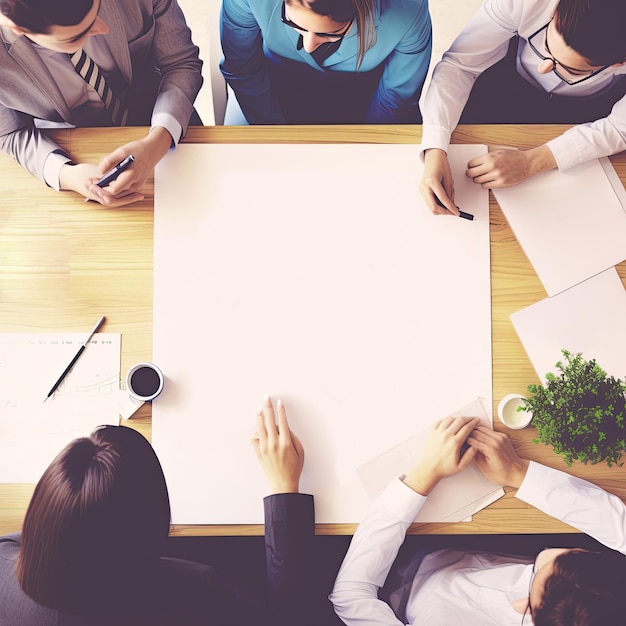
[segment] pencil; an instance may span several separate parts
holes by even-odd
[[[86,348],[94,334],[95,334],[105,321],[105,316],[101,316],[84,343],[79,349],[68,365],[51,388],[43,402],[45,403],[48,398],[54,393],[78,360]]]

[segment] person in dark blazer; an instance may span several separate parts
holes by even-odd
[[[22,531],[0,538],[0,623],[4,626],[125,626],[205,625],[226,626],[250,623],[251,611],[258,626],[285,626],[305,621],[292,621],[307,603],[307,568],[314,529],[313,496],[297,493],[304,459],[302,444],[289,429],[283,404],[277,406],[278,426],[270,397],[266,398],[257,420],[257,434],[252,443],[270,483],[271,495],[265,498],[265,539],[269,602],[244,608],[233,600],[243,601],[222,584],[211,566],[186,560],[161,557],[169,531],[170,507],[166,483],[158,458],[147,440],[131,427],[103,426],[89,436],[72,441],[52,462],[38,482],[26,514]]]
[[[154,166],[184,135],[194,110],[193,104],[202,83],[202,64],[177,0],[0,0],[0,149],[12,156],[31,173],[56,190],[71,190],[108,206],[120,206],[142,198],[141,189]],[[123,125],[151,125],[150,133],[142,139],[122,146],[103,158],[100,163],[72,163],[71,157],[46,135],[42,128],[53,126],[110,126]],[[105,172],[131,153],[135,158],[133,166],[103,190],[93,184]]]

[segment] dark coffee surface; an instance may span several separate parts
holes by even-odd
[[[136,395],[147,397],[152,395],[157,392],[160,384],[160,379],[158,373],[150,367],[141,367],[132,373],[130,380],[131,389]]]

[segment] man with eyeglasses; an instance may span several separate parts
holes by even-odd
[[[435,424],[425,447],[425,454],[407,475],[394,480],[374,503],[355,533],[330,596],[336,612],[347,626],[431,626],[435,625],[492,626],[546,625],[581,626],[608,626],[623,622],[626,614],[626,505],[617,497],[588,482],[518,456],[506,435],[479,425],[478,417],[445,418]],[[491,482],[517,489],[517,498],[586,533],[609,548],[599,552],[568,548],[545,548],[535,558],[449,549],[417,552],[411,559],[394,563],[407,530],[439,481],[462,470],[473,461]]]
[[[181,9],[174,0],[0,0],[0,148],[46,184],[58,190],[71,190],[109,207],[122,206],[143,198],[141,189],[156,164],[183,137],[192,116],[195,124],[201,123],[192,105],[202,84],[201,63]],[[44,128],[65,127],[121,126],[126,125],[151,126],[145,138],[123,145],[102,159],[100,163],[73,163],[70,156],[46,135]],[[135,161],[119,178],[103,188],[95,184],[106,171],[127,158],[131,153]]]
[[[425,166],[420,190],[433,214],[459,215],[454,200],[454,185],[446,154],[452,132],[458,123],[565,123],[578,125],[546,144],[529,150],[497,150],[470,160],[466,174],[486,189],[514,185],[541,171],[557,168],[563,171],[588,160],[621,152],[626,146],[626,1],[618,0],[486,0],[484,4],[459,35],[435,69],[423,108],[424,122],[422,144]]]

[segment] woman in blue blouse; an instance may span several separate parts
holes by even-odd
[[[232,89],[248,124],[421,123],[418,101],[430,60],[432,40],[431,24],[427,0],[223,0],[221,16],[221,41],[224,54],[221,64],[222,73]]]

